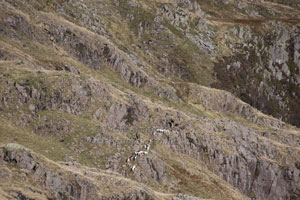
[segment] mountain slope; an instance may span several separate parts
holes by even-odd
[[[282,2],[278,1],[212,1],[196,0],[157,1],[132,0],[36,1],[2,0],[0,4],[0,178],[0,195],[5,199],[196,199],[300,199],[300,184],[300,130],[290,124],[299,125],[300,68],[299,53],[299,4],[295,1]]]

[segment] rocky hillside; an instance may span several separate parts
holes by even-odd
[[[0,0],[0,199],[17,200],[57,200],[130,199],[134,200],[159,199],[185,200],[214,199],[296,200],[300,198],[300,0],[242,0],[238,1],[232,0]]]

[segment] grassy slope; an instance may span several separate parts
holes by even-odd
[[[142,89],[137,89],[122,81],[117,73],[109,70],[98,71],[92,70],[69,55],[58,45],[51,45],[47,42],[40,44],[30,40],[17,41],[1,36],[1,48],[18,55],[18,59],[14,61],[8,62],[1,61],[0,66],[0,74],[4,77],[1,81],[21,82],[28,79],[33,85],[39,80],[46,80],[49,85],[59,79],[66,82],[70,79],[77,78],[83,79],[92,78],[108,84],[115,89],[113,95],[117,98],[122,99],[122,95],[128,90],[137,94],[148,100],[157,101],[165,107],[171,109],[175,109],[200,116],[217,116],[203,108],[198,109],[192,105],[184,102],[179,104],[154,96],[150,90]],[[21,127],[16,124],[22,114],[30,114],[27,107],[10,107],[10,109],[1,112],[0,127],[0,137],[1,145],[11,142],[17,142],[54,161],[65,161],[65,153],[73,157],[82,164],[93,167],[97,166],[104,167],[104,161],[108,156],[114,152],[108,147],[104,147],[99,150],[108,152],[105,156],[96,158],[88,154],[94,147],[90,147],[87,143],[82,143],[87,147],[86,151],[79,154],[69,149],[73,141],[82,141],[84,137],[96,135],[99,122],[92,120],[91,112],[95,110],[93,106],[81,114],[77,116],[57,111],[44,111],[37,114],[42,117],[46,116],[50,119],[55,119],[56,121],[67,120],[71,121],[70,130],[74,129],[62,136],[66,139],[64,143],[59,142],[60,138],[56,136],[39,134],[34,132],[34,126]],[[162,153],[161,156],[168,165],[168,169],[171,175],[181,181],[180,187],[176,190],[170,192],[182,192],[198,196],[203,198],[226,199],[240,199],[245,198],[229,185],[214,175],[200,162],[183,155],[178,156],[164,147],[158,146],[156,150]],[[206,60],[203,65],[207,66],[205,62],[212,62],[181,35],[176,35],[176,29],[169,24],[166,25],[170,27],[168,33],[175,37],[179,45],[170,52],[171,56],[178,61],[188,66],[189,73],[196,73],[194,81],[205,85],[211,81],[211,71],[204,68],[203,72],[197,69],[198,65],[190,62],[192,54],[198,54]],[[108,16],[103,16],[103,22],[113,36],[116,46],[121,47],[128,47],[127,51],[134,51],[130,45],[136,38],[136,26],[138,21],[152,21],[153,16],[145,17],[141,14],[136,17],[136,21],[126,24],[123,19],[126,8],[121,6],[121,15],[111,22]],[[71,64],[77,68],[81,73],[79,77],[63,72],[59,72],[52,70],[55,63]],[[45,11],[55,12],[50,1],[43,1],[40,5],[37,3],[33,5],[38,9]],[[158,191],[168,193],[167,189],[158,183],[153,183],[152,187]],[[149,62],[153,58],[146,55],[143,50],[138,50],[137,54],[142,57],[145,57],[145,63]],[[148,39],[149,33],[145,32],[140,41],[134,41],[138,44]],[[153,4],[144,2],[145,9],[150,9]],[[32,125],[43,123],[34,117]],[[154,67],[146,70],[159,74]],[[27,65],[26,59],[35,64],[35,66]],[[195,166],[201,166],[201,171],[195,170]],[[47,70],[39,66],[47,66]],[[218,114],[220,118],[225,117],[221,114]],[[3,93],[6,88],[1,88]],[[182,166],[182,161],[187,164]],[[210,6],[209,2],[206,2],[208,7]],[[161,53],[158,48],[157,54]],[[119,133],[112,133],[117,136]],[[80,145],[78,142],[73,145]],[[26,48],[22,46],[26,43]],[[250,122],[245,122],[248,126]]]

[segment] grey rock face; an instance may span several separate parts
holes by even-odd
[[[103,42],[103,38],[96,38],[100,36],[94,35],[93,39],[87,40],[88,38],[82,37],[83,33],[79,34],[71,28],[67,26],[61,26],[51,20],[47,19],[46,20],[50,24],[44,24],[45,28],[45,30],[50,38],[60,44],[67,51],[74,56],[87,65],[95,69],[103,69],[104,65],[108,65],[112,69],[120,73],[122,78],[129,83],[137,87],[143,87],[147,84],[148,80],[147,76],[143,71],[139,71],[135,70],[126,55],[122,55],[120,52],[107,42],[108,43]],[[25,17],[20,15],[12,14],[13,16],[7,18],[6,23],[7,28],[13,29],[22,34],[31,38],[35,36],[39,31],[29,25]],[[77,74],[81,73],[73,67],[65,66],[57,66],[56,69],[59,70],[64,70]],[[13,34],[13,36],[11,31],[8,30],[4,32],[14,38],[18,38],[20,36]],[[41,38],[36,36],[36,39],[43,39]]]
[[[144,87],[148,81],[148,79],[145,73],[141,71],[135,71],[128,61],[126,56],[121,54],[118,50],[113,47],[108,43],[102,42],[100,38],[98,40],[96,35],[93,39],[93,42],[89,41],[77,34],[74,33],[77,31],[70,29],[72,28],[67,28],[53,24],[49,24],[49,34],[53,36],[63,47],[73,55],[86,64],[91,67],[95,69],[103,69],[103,65],[108,65],[114,70],[120,73],[123,79],[133,85],[137,87]]]
[[[184,153],[201,160],[211,163],[215,168],[211,169],[222,178],[236,187],[243,193],[254,199],[286,199],[299,198],[298,192],[300,176],[299,169],[296,167],[299,153],[300,152],[295,149],[293,150],[298,152],[294,156],[291,152],[288,157],[293,157],[294,161],[282,161],[289,162],[289,167],[285,167],[277,163],[276,160],[284,160],[285,156],[275,147],[269,142],[262,140],[257,132],[231,121],[214,121],[212,124],[210,121],[208,127],[214,127],[223,130],[227,138],[233,144],[225,143],[218,143],[216,138],[212,139],[210,133],[202,133],[201,139],[191,132],[186,130],[188,127],[181,131],[173,131],[166,137],[162,135],[160,136],[156,135],[156,141],[160,141],[165,144],[171,147],[174,151]],[[225,153],[223,148],[227,149],[233,152],[232,154]],[[200,126],[206,127],[205,123]],[[194,127],[189,127],[192,131]]]
[[[188,15],[183,9],[179,8],[176,10],[175,11],[170,9],[169,8],[167,5],[165,5],[162,7],[162,11],[169,20],[170,20],[171,24],[172,24],[179,27],[180,26],[181,26],[185,27],[187,24],[189,16]]]
[[[113,104],[107,108],[108,113],[107,118],[107,123],[109,127],[114,129],[119,128],[117,129],[122,129],[126,128],[126,124],[127,120],[126,118],[128,115],[128,111],[129,107],[127,105],[123,104]]]
[[[215,36],[215,33],[212,28],[209,27],[203,19],[199,18],[198,17],[198,21],[197,25],[199,29],[195,35],[194,31],[192,34],[186,27],[188,27],[189,19],[189,14],[185,12],[182,8],[178,7],[174,8],[169,7],[165,4],[161,9],[162,15],[173,25],[179,30],[183,32],[188,39],[196,45],[197,45],[199,49],[207,53],[208,54],[213,54],[214,56],[214,51],[216,50],[216,46],[214,45],[212,41]],[[201,17],[205,16],[205,13],[201,11],[200,7],[197,1],[192,2],[189,0],[178,0],[177,3],[183,7],[187,7],[190,11],[194,11],[199,15],[197,16]]]
[[[5,152],[1,162],[10,163],[14,163],[22,169],[27,171],[27,176],[31,176],[36,182],[42,186],[45,190],[50,192],[51,196],[47,196],[56,199],[65,199],[65,198],[77,200],[110,199],[129,199],[136,200],[140,199],[145,200],[154,199],[155,194],[147,189],[141,188],[135,191],[126,191],[120,192],[115,195],[103,196],[105,195],[99,196],[98,192],[99,188],[90,180],[82,177],[75,173],[75,174],[68,172],[63,172],[58,169],[54,169],[50,168],[39,162],[35,156],[31,156],[30,151],[21,145],[12,143],[7,145],[5,147],[0,149],[0,152]],[[28,200],[32,200],[32,198],[28,197],[20,192],[10,193],[16,200],[22,199]],[[7,176],[6,171],[1,169],[0,172],[0,176],[1,180],[5,180],[2,178],[11,178],[9,171]],[[111,181],[111,184],[114,184],[110,177],[107,181]],[[119,179],[116,184],[120,184]]]
[[[46,187],[48,188],[55,193],[55,195],[58,199],[59,194],[58,193],[61,189],[66,187],[66,182],[64,181],[59,177],[58,177],[51,172],[52,171],[47,171],[45,174],[46,178],[45,183]]]
[[[236,95],[244,101],[264,112],[272,115],[294,125],[298,124],[298,112],[293,111],[298,110],[299,88],[299,50],[299,27],[285,24],[274,20],[267,23],[273,28],[266,34],[260,34],[253,28],[245,26],[235,27],[229,30],[235,37],[236,41],[229,42],[228,46],[235,55],[228,57],[224,57],[225,61],[220,61],[220,64],[215,64],[215,69],[219,83],[212,84],[215,87],[227,90]],[[238,67],[234,64],[238,62],[243,63]]]
[[[198,46],[198,48],[202,50],[208,54],[214,54],[213,52],[215,51],[216,47],[213,43],[212,44],[211,38],[204,38],[203,34],[200,34],[200,36],[195,36],[191,34],[187,33],[186,36],[194,43]]]
[[[285,123],[281,121],[274,118],[269,118],[265,116],[258,114],[254,109],[254,108],[249,105],[242,102],[230,93],[226,93],[219,91],[214,91],[201,87],[198,87],[189,89],[190,97],[192,102],[197,104],[201,104],[214,110],[219,112],[226,113],[237,114],[242,116],[246,119],[257,124],[272,127],[281,128],[285,126]]]
[[[49,85],[46,80],[35,80],[40,83],[38,85],[31,85],[27,79],[22,83],[8,83],[7,87],[6,96],[7,100],[12,100],[8,103],[6,103],[6,107],[10,106],[11,101],[19,102],[17,103],[22,106],[27,105],[32,112],[35,113],[42,110],[60,110],[65,111],[72,114],[80,114],[85,107],[91,102],[92,96],[91,97],[92,92],[90,87],[87,83],[74,79],[67,83],[62,80],[57,80],[58,88],[53,85]],[[108,94],[103,95],[103,99],[108,99]],[[16,97],[17,99],[11,99]],[[71,90],[69,93],[69,89]],[[97,96],[98,90],[96,94]]]
[[[5,18],[1,20],[3,24],[6,29],[2,30],[1,33],[5,35],[9,36],[18,40],[21,40],[22,36],[21,38],[18,34],[16,34],[8,30],[11,28],[15,30],[16,30],[24,35],[28,35],[31,39],[35,38],[35,32],[34,28],[32,28],[26,20],[26,18],[24,15],[18,14],[13,14],[8,12],[4,13],[6,14],[6,17]]]
[[[120,171],[121,153],[120,155],[120,153],[116,153],[116,154],[109,158],[106,163],[106,169],[109,169],[113,171]]]
[[[2,162],[4,158],[4,154],[3,149],[0,149],[0,162]]]
[[[35,162],[33,158],[30,154],[25,148],[20,145],[12,143],[5,145],[5,148],[6,152],[3,159],[7,162],[13,162],[20,167],[29,171],[31,171],[34,167],[36,163]]]
[[[62,136],[63,133],[69,131],[70,121],[66,120],[56,120],[50,119],[45,116],[40,118],[39,119],[39,125],[35,126],[35,132],[40,134],[47,135],[58,136]]]
[[[140,177],[138,178],[142,180],[142,177],[140,176],[146,176],[150,177],[155,180],[159,181],[163,181],[166,179],[165,170],[165,166],[162,160],[161,160],[157,158],[153,159],[148,157],[142,157],[138,159],[138,164],[140,168],[139,175]]]
[[[192,11],[196,13],[197,15],[202,16],[206,15],[201,9],[199,3],[197,1],[185,0],[176,0],[176,3],[180,5],[180,7],[184,8],[188,8],[190,12],[191,11]]]
[[[87,180],[83,179],[77,177],[72,175],[68,175],[68,179],[63,178],[63,174],[57,174],[42,164],[37,161],[31,154],[29,150],[22,146],[18,144],[10,143],[3,148],[5,153],[2,161],[9,163],[13,163],[22,169],[27,170],[27,175],[32,174],[32,177],[36,180],[38,180],[41,185],[44,185],[46,190],[51,192],[56,199],[62,199],[66,197],[64,196],[74,199],[83,200],[96,199],[97,195],[96,194],[97,187]]]
[[[299,70],[300,72],[300,37],[298,33],[298,31],[294,36],[294,56],[293,54],[294,59],[295,60],[293,60],[295,64],[297,64]]]
[[[154,86],[158,88],[158,90],[156,94],[158,96],[162,98],[166,98],[171,100],[175,102],[181,102],[181,100],[176,94],[176,90],[174,88],[168,87],[163,87],[156,85]]]
[[[149,118],[149,109],[143,101],[138,97],[134,95],[129,95],[128,104],[123,104],[117,103],[107,104],[104,109],[100,108],[95,112],[94,117],[94,118],[99,119],[101,118],[103,112],[105,112],[105,122],[109,128],[121,130],[124,130],[130,126],[134,125],[135,122],[142,121]]]

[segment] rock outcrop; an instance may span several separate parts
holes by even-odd
[[[0,0],[0,199],[68,199],[72,200],[103,199],[229,199],[236,200],[245,199],[262,200],[266,199],[291,200],[300,199],[300,135],[299,126],[300,72],[299,2],[295,0],[284,1],[174,0],[167,1],[131,0],[91,0],[87,1],[71,0]]]
[[[37,157],[28,149],[16,143],[9,143],[0,149],[0,163],[6,165],[15,165],[25,172],[26,176],[24,181],[26,181],[28,185],[32,185],[29,180],[39,184],[40,187],[47,191],[47,198],[83,200],[94,199],[133,199],[153,199],[154,195],[148,193],[152,191],[146,191],[140,190],[129,193],[126,191],[120,193],[112,196],[100,195],[99,190],[102,190],[93,180],[83,175],[83,174],[96,173],[86,171],[82,174],[76,172],[72,170],[68,170],[68,168],[50,163],[44,163],[49,161]],[[35,198],[28,197],[20,191],[11,191],[9,195],[13,198],[30,200]],[[12,179],[11,175],[8,179]]]
[[[160,138],[155,139],[164,141],[161,142],[168,145],[177,152],[181,152],[210,163],[214,171],[218,174],[225,180],[241,190],[245,194],[252,198],[259,199],[288,199],[299,198],[299,175],[298,162],[299,151],[295,148],[288,150],[287,154],[289,159],[287,159],[286,154],[279,150],[279,147],[275,147],[272,143],[264,138],[260,137],[260,134],[255,131],[240,125],[234,122],[226,121],[214,121],[213,123],[209,122],[205,126],[219,128],[226,134],[227,142],[222,142],[221,136],[211,136],[209,132],[205,132],[201,133],[201,137],[196,137],[193,132],[175,131],[164,139]],[[293,141],[286,141],[287,144],[292,145]],[[195,126],[190,128],[195,131]],[[299,144],[294,144],[296,148]],[[288,160],[293,157],[293,161]],[[218,137],[213,139],[212,137]]]
[[[272,31],[262,34],[258,33],[254,28],[250,27],[245,28],[241,27],[237,28],[235,27],[230,30],[237,39],[231,48],[238,52],[242,52],[232,56],[226,57],[220,62],[215,65],[215,69],[219,83],[214,84],[215,87],[227,90],[236,95],[244,101],[266,113],[298,126],[299,113],[294,111],[299,109],[299,79],[299,73],[300,63],[298,53],[299,40],[298,36],[299,28],[293,25],[288,26],[281,22],[272,21],[261,27],[269,30],[268,26],[272,26]]]
[[[25,173],[32,176],[33,180],[37,182],[43,186],[46,190],[50,192],[51,196],[58,199],[69,198],[86,200],[89,199],[97,199],[96,193],[97,187],[92,183],[89,180],[78,177],[75,175],[66,175],[69,180],[66,179],[62,173],[58,173],[50,169],[44,164],[38,162],[30,152],[29,150],[18,144],[10,143],[0,150],[3,152],[4,151],[3,161],[9,163],[14,164],[23,170],[26,170]]]

